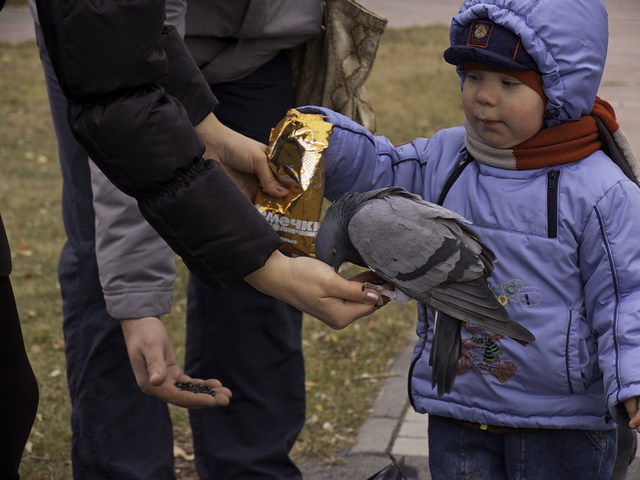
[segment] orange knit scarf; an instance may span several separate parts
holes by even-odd
[[[516,162],[516,169],[534,169],[546,166],[570,163],[580,160],[603,147],[595,117],[601,118],[610,133],[615,133],[619,128],[616,120],[614,111],[610,104],[596,96],[594,107],[590,115],[585,116],[576,122],[563,124],[542,130],[533,137],[512,149]]]

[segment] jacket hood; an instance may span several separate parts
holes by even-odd
[[[459,44],[459,38],[474,20],[486,18],[518,35],[527,53],[534,59],[543,78],[543,88],[548,99],[545,115],[547,127],[570,121],[574,121],[590,113],[593,108],[605,65],[608,42],[608,18],[606,10],[601,0],[467,0],[453,19],[450,32],[450,41],[452,46]],[[458,65],[458,73],[464,81],[464,70]]]

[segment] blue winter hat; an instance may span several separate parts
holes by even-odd
[[[472,63],[488,65],[507,70],[529,70],[540,74],[537,64],[522,46],[518,35],[486,18],[473,20],[461,33],[457,39],[452,39],[452,46],[444,52],[444,60],[453,65],[461,65]]]

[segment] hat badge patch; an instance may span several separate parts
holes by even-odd
[[[473,21],[470,28],[469,36],[467,40],[467,46],[482,48],[488,48],[489,42],[494,25],[493,23],[484,21]]]

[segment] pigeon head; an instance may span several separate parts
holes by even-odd
[[[350,262],[360,266],[367,266],[349,238],[348,229],[349,222],[358,209],[367,198],[364,194],[355,193],[346,195],[332,204],[327,210],[316,238],[315,251],[316,258],[333,267],[336,272],[343,263]]]

